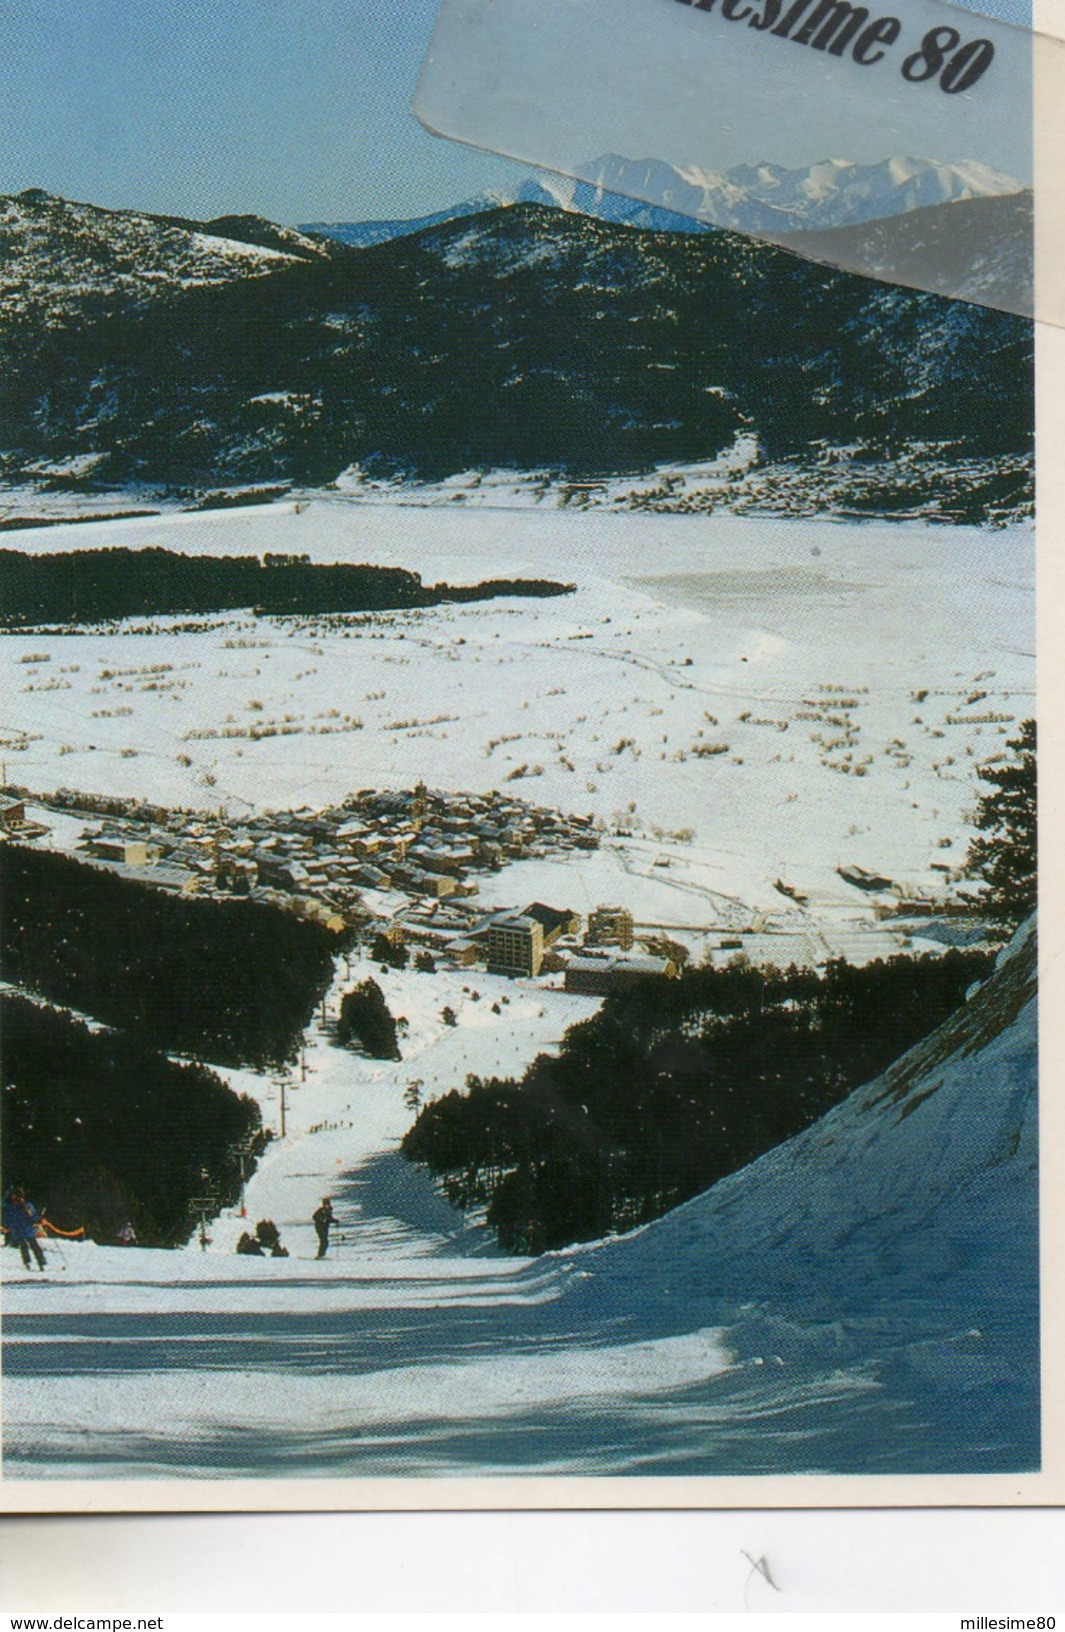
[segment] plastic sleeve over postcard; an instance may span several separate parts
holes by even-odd
[[[534,163],[569,180],[566,196],[621,195],[648,207],[634,218],[651,227],[682,219],[746,233],[834,267],[1060,324],[1065,318],[1060,280],[1041,285],[1036,309],[1032,265],[1032,83],[1037,73],[1048,105],[1065,104],[1065,43],[937,0],[905,0],[883,7],[844,0],[504,0],[445,0],[414,104],[418,115],[433,131]],[[861,165],[862,188],[841,199],[840,172]],[[915,155],[940,161],[933,176],[915,166]]]

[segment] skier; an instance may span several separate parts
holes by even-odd
[[[329,1197],[324,1197],[321,1205],[311,1217],[318,1237],[319,1249],[317,1255],[318,1260],[324,1258],[328,1248],[330,1227],[335,1221]]]
[[[138,1244],[135,1229],[132,1221],[127,1221],[119,1231],[117,1235],[117,1243],[121,1246],[135,1246]]]
[[[9,1192],[3,1203],[2,1220],[10,1242],[18,1245],[24,1265],[28,1269],[32,1268],[30,1254],[32,1252],[41,1271],[45,1271],[46,1261],[37,1236],[37,1228],[41,1221],[41,1216],[34,1206],[28,1202],[21,1186],[15,1186]]]
[[[273,1220],[266,1219],[259,1222],[256,1227],[255,1234],[255,1239],[263,1250],[264,1254],[268,1252],[271,1257],[288,1257],[288,1251],[281,1243],[279,1231]]]

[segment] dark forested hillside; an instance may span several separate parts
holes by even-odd
[[[35,461],[98,457],[97,479],[111,485],[137,479],[183,488],[226,481],[325,483],[355,461],[371,472],[432,478],[473,467],[506,466],[596,476],[715,456],[741,432],[756,436],[763,461],[810,460],[812,444],[876,463],[906,454],[961,468],[967,460],[1025,459],[1032,437],[1032,330],[1020,319],[839,274],[728,233],[648,233],[528,204],[454,221],[358,252],[335,245],[329,255],[284,255],[219,281],[175,282],[151,300],[96,299],[84,312],[63,278],[62,237],[54,226],[49,274],[52,302],[64,302],[62,323],[0,322],[0,421],[9,475]]]
[[[6,994],[0,1000],[3,1035],[3,1092],[0,1098],[0,1152],[3,1188],[21,1182],[35,1205],[60,1229],[84,1228],[95,1239],[111,1243],[128,1219],[143,1245],[172,1246],[188,1238],[192,1227],[190,1198],[210,1192],[222,1203],[236,1199],[240,1182],[239,1144],[257,1139],[260,1121],[257,1104],[227,1088],[214,1073],[199,1065],[175,1063],[121,1032],[93,1031],[70,1016]]]
[[[317,565],[299,557],[222,557],[189,555],[157,548],[134,550],[114,548],[33,555],[0,548],[0,628],[47,623],[86,623],[129,617],[219,611],[250,607],[265,614],[303,614],[368,611],[430,606],[445,601],[467,601],[503,595],[546,596],[565,593],[569,586],[541,580],[494,580],[468,586],[424,585],[419,575],[403,569],[369,565]]]
[[[330,977],[339,938],[320,924],[300,919],[262,902],[185,899],[52,852],[0,844],[0,977],[136,1035],[151,1046],[233,1065],[267,1065],[289,1058]]]
[[[953,952],[938,958],[895,957],[859,968],[835,961],[823,972],[745,968],[687,970],[677,982],[653,978],[608,997],[597,1015],[567,1032],[557,1058],[540,1055],[519,1082],[470,1078],[465,1094],[455,1090],[427,1106],[403,1141],[403,1154],[442,1178],[448,1198],[458,1206],[487,1206],[487,1218],[506,1247],[538,1252],[648,1222],[801,1130],[940,1024],[964,999],[969,984],[991,971],[988,954]]]

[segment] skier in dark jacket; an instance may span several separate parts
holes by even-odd
[[[3,1202],[2,1222],[11,1243],[18,1245],[26,1269],[31,1269],[31,1250],[41,1271],[45,1269],[46,1261],[37,1236],[37,1228],[41,1221],[41,1216],[33,1205],[28,1202],[21,1187],[15,1185]]]
[[[324,1258],[328,1249],[330,1228],[335,1220],[330,1201],[327,1197],[322,1200],[321,1206],[312,1214],[312,1220],[318,1237],[319,1249],[316,1255],[318,1259]]]
[[[264,1254],[268,1253],[272,1257],[288,1257],[288,1250],[282,1245],[278,1228],[272,1219],[260,1220],[255,1229],[255,1239],[262,1249]]]

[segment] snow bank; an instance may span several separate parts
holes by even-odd
[[[767,1347],[783,1369],[862,1364],[893,1409],[919,1410],[928,1439],[921,1465],[941,1457],[943,1466],[1034,1466],[1038,1458],[1038,1258],[1036,938],[1034,920],[1019,933],[995,973],[943,1027],[811,1128],[663,1219],[625,1238],[570,1255],[585,1279],[575,1299],[600,1313],[638,1303],[659,1330],[686,1328],[697,1322],[734,1323],[728,1335],[736,1360],[762,1360]],[[879,1462],[884,1451],[865,1443],[863,1452]]]

